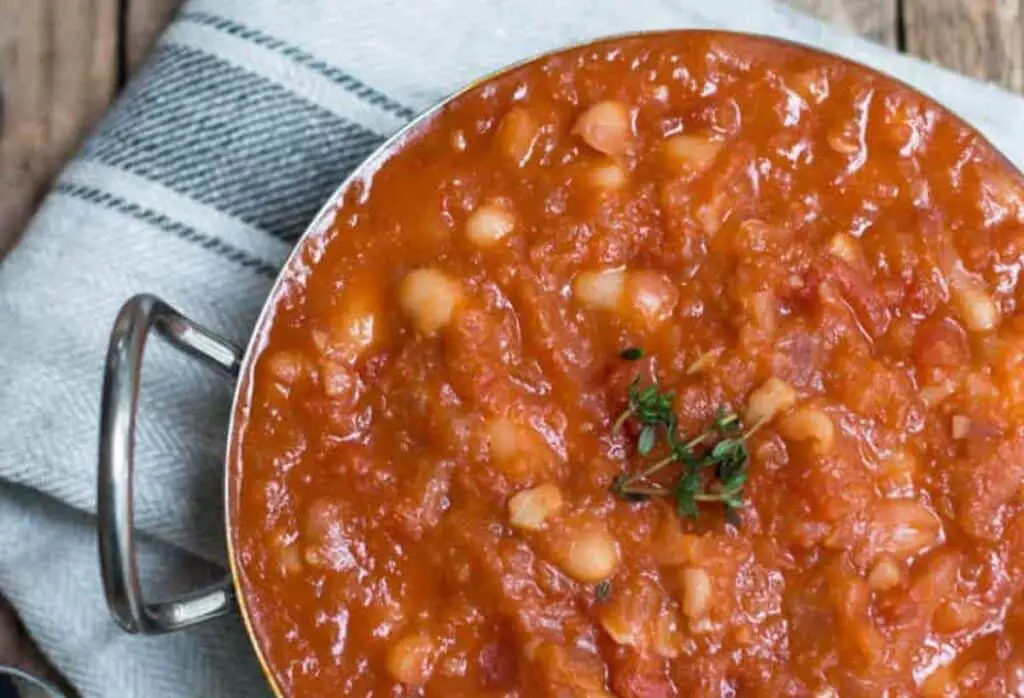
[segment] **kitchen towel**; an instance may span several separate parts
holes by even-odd
[[[904,79],[949,106],[980,129],[1019,166],[1024,164],[1024,100],[848,36],[776,4],[754,0],[429,0],[191,0],[168,31],[145,67],[63,175],[21,242],[0,267],[0,593],[9,598],[55,664],[87,698],[259,697],[268,693],[237,616],[174,635],[151,638],[125,636],[108,618],[100,585],[94,529],[96,438],[103,357],[112,320],[123,300],[140,291],[154,292],[210,327],[243,344],[278,269],[303,227],[343,176],[387,136],[420,111],[476,76],[537,52],[600,35],[652,28],[715,27],[778,35],[847,55]],[[154,342],[146,358],[137,438],[136,513],[147,589],[177,592],[216,575],[223,558],[221,463],[231,386]]]

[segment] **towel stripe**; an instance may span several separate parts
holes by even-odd
[[[129,88],[131,92],[101,125],[99,131],[84,147],[82,157],[143,176],[289,242],[296,240],[337,184],[384,141],[385,137],[295,95],[281,85],[197,49],[171,44],[158,47],[143,77]]]
[[[59,181],[55,187],[55,192],[96,205],[111,209],[145,223],[159,230],[194,244],[241,267],[271,279],[277,278],[278,268],[227,243],[215,236],[200,232],[192,227],[174,220],[163,214],[97,188],[63,181]]]
[[[257,29],[245,26],[225,17],[203,11],[184,11],[178,17],[179,21],[190,22],[214,28],[225,33],[244,39],[262,47],[272,50],[321,75],[372,105],[408,121],[416,116],[417,112],[337,67],[283,40],[265,33]]]

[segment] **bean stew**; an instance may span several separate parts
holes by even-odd
[[[499,698],[646,698],[744,696],[1007,696],[1024,692],[1024,319],[1023,315],[1024,189],[1020,175],[975,132],[939,106],[895,81],[848,62],[774,40],[712,32],[676,32],[607,40],[530,62],[469,89],[420,126],[376,172],[349,188],[332,227],[303,246],[277,296],[236,416],[230,499],[233,553],[249,621],[269,670],[283,696],[475,696]]]

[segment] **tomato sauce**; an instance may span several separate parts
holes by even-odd
[[[1006,696],[1024,689],[1024,288],[1018,281],[1024,249],[1024,186],[1019,175],[974,131],[924,97],[867,69],[771,39],[687,31],[610,40],[543,58],[469,89],[419,128],[370,178],[349,188],[331,228],[304,245],[278,294],[239,407],[230,504],[238,580],[257,644],[284,696],[435,696],[667,698],[673,696]],[[642,456],[635,419],[616,430],[634,380],[669,391],[680,439],[702,432],[724,408],[757,428],[746,440],[749,458],[739,506],[700,501],[696,517],[681,516],[670,496],[630,502],[612,492],[615,482],[665,454],[664,435]],[[668,485],[670,468],[649,478],[651,488]]]

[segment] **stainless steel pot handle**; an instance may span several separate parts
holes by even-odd
[[[150,330],[154,329],[175,348],[211,367],[229,379],[237,377],[243,354],[240,348],[188,319],[153,295],[139,295],[129,300],[121,309],[114,324],[107,353],[101,405],[97,506],[100,560],[106,597],[111,614],[122,628],[131,633],[158,634],[178,630],[222,615],[234,608],[234,591],[230,578],[212,586],[174,599],[156,602],[145,602],[139,579],[133,535],[133,453],[135,422],[144,348]]]

